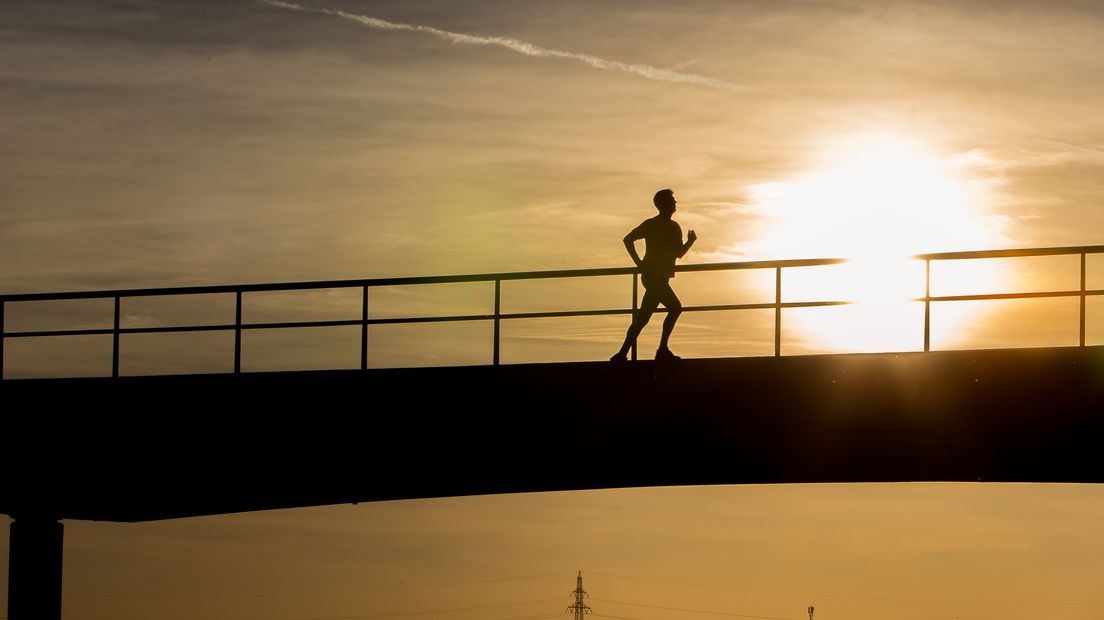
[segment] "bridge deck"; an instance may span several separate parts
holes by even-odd
[[[1104,482],[1104,463],[1098,450],[1104,437],[1104,347],[686,360],[675,363],[580,363],[450,368],[6,381],[2,383],[5,481],[0,497],[0,513],[61,518],[131,521],[296,506],[454,495],[660,485],[807,482],[913,481]]]

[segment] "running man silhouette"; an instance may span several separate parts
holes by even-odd
[[[676,210],[676,200],[671,189],[662,189],[655,194],[653,201],[660,214],[644,221],[624,237],[624,245],[636,265],[640,268],[645,291],[640,307],[634,316],[621,349],[609,359],[614,362],[626,361],[628,353],[639,335],[661,303],[668,311],[663,323],[661,339],[654,359],[661,361],[681,359],[669,350],[669,338],[683,308],[680,301],[670,286],[669,280],[674,276],[675,259],[682,258],[698,238],[693,230],[688,231],[687,241],[683,244],[681,227],[671,219]],[[637,252],[635,241],[645,239],[646,252],[642,260]]]

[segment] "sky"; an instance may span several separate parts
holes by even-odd
[[[680,225],[700,236],[685,263],[1095,244],[1103,228],[1104,123],[1096,113],[1102,98],[1101,10],[1093,2],[686,2],[376,2],[28,2],[6,2],[1,29],[0,290],[13,293],[628,266],[621,237],[653,212],[651,195],[664,186],[677,191]],[[1044,300],[963,311],[968,303],[937,310],[953,324],[936,331],[935,347],[1064,345],[1077,336],[1074,300]],[[622,316],[557,323],[510,322],[503,348],[506,362],[605,359],[623,334]],[[375,327],[371,365],[484,364],[489,354],[485,323],[439,333]],[[869,318],[786,320],[787,352],[917,349],[920,331],[913,308],[887,334],[863,337]],[[110,338],[10,340],[4,370],[10,377],[105,373]],[[180,337],[127,336],[123,374],[226,370],[228,334],[205,334],[179,345]],[[701,313],[683,318],[682,351],[692,357],[771,353],[770,316],[748,311],[738,316]],[[315,367],[356,365],[355,334],[333,330],[306,338],[254,332],[243,356],[246,370],[281,369],[294,358]],[[629,283],[606,280],[580,290],[567,283],[506,287],[505,311],[628,307]],[[477,286],[386,293],[372,299],[372,315],[490,310],[491,289]],[[323,291],[280,300],[247,295],[246,320],[287,311],[296,320],[359,317],[356,291]],[[687,305],[773,300],[769,272],[675,280]],[[7,310],[8,330],[110,325],[110,304],[12,304]],[[1015,265],[965,278],[976,292],[1026,290],[1014,275],[1043,270],[1051,282],[1076,283],[1076,263],[1054,259],[1045,269]],[[166,311],[127,301],[123,326],[165,324]],[[923,293],[916,270],[863,279],[857,288],[874,291],[886,277],[909,280],[908,296]],[[218,323],[233,318],[227,295],[190,313]],[[1104,261],[1092,258],[1089,287],[1104,287]],[[1103,320],[1090,321],[1090,342],[1104,342]],[[425,341],[449,342],[443,355],[417,349]],[[827,298],[853,298],[854,282]],[[1089,314],[1104,317],[1104,306],[1092,299]]]
[[[0,292],[11,293],[627,266],[623,234],[654,213],[651,195],[672,187],[680,203],[676,221],[700,236],[686,263],[850,255],[893,266],[887,256],[931,251],[1100,244],[1104,228],[1103,7],[1091,1],[530,1],[52,1],[6,0],[0,17]],[[468,607],[562,596],[582,569],[596,598],[795,619],[813,602],[824,617],[1097,618],[1090,581],[1100,574],[1098,537],[1078,535],[1104,508],[1097,486],[863,485],[856,487],[702,488],[435,500],[218,517],[138,525],[67,523],[66,617],[210,614],[291,619]],[[936,347],[1076,345],[1076,308],[1067,299],[941,307],[934,316]],[[879,315],[786,312],[784,353],[917,349],[919,333],[915,304]],[[624,332],[624,318],[509,324],[502,347],[506,362],[607,358]],[[373,328],[372,365],[486,364],[488,327],[481,323],[442,329]],[[247,335],[243,364],[247,371],[357,364],[355,331]],[[746,316],[685,315],[671,345],[692,357],[770,354],[772,316],[749,311]],[[5,343],[5,377],[105,374],[110,354],[102,338],[11,340]],[[127,337],[123,374],[228,370],[227,334],[208,334],[183,342],[166,337]],[[1033,259],[936,273],[937,291],[987,292],[1077,286],[1067,259]],[[627,307],[629,286],[618,280],[516,286],[503,292],[507,311]],[[913,265],[900,271],[857,270],[826,289],[821,272],[787,274],[786,298],[862,296],[891,288],[900,298],[923,293]],[[373,297],[372,316],[488,310],[488,289],[474,285],[428,290],[386,290]],[[355,293],[250,296],[245,320],[302,320],[360,316]],[[726,277],[681,275],[673,282],[687,305],[772,300],[770,273]],[[110,325],[110,305],[73,303],[6,307],[7,330]],[[175,306],[160,300],[126,303],[123,325],[223,321],[232,308],[224,297]],[[493,587],[418,589],[406,600],[370,589],[402,583],[423,586],[500,579]],[[668,610],[603,604],[604,613],[627,618],[681,617]],[[1089,343],[1104,343],[1104,303],[1089,303]],[[1104,288],[1104,262],[1090,258],[1089,287]],[[274,592],[328,592],[320,598],[241,597]],[[884,600],[1003,601],[1005,605],[904,603]],[[643,336],[642,351],[656,346],[654,325]],[[477,610],[509,618],[515,608]],[[746,590],[801,592],[784,598]]]

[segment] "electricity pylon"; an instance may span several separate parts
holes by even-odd
[[[579,571],[577,578],[577,586],[573,593],[575,601],[572,605],[568,606],[566,612],[574,614],[574,620],[583,620],[584,615],[593,613],[591,609],[584,601],[584,598],[588,598],[588,594],[583,588],[581,571]]]

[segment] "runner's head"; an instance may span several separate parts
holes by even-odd
[[[676,206],[676,201],[673,195],[673,190],[665,188],[658,191],[653,198],[653,202],[657,209],[662,213],[674,213]]]

